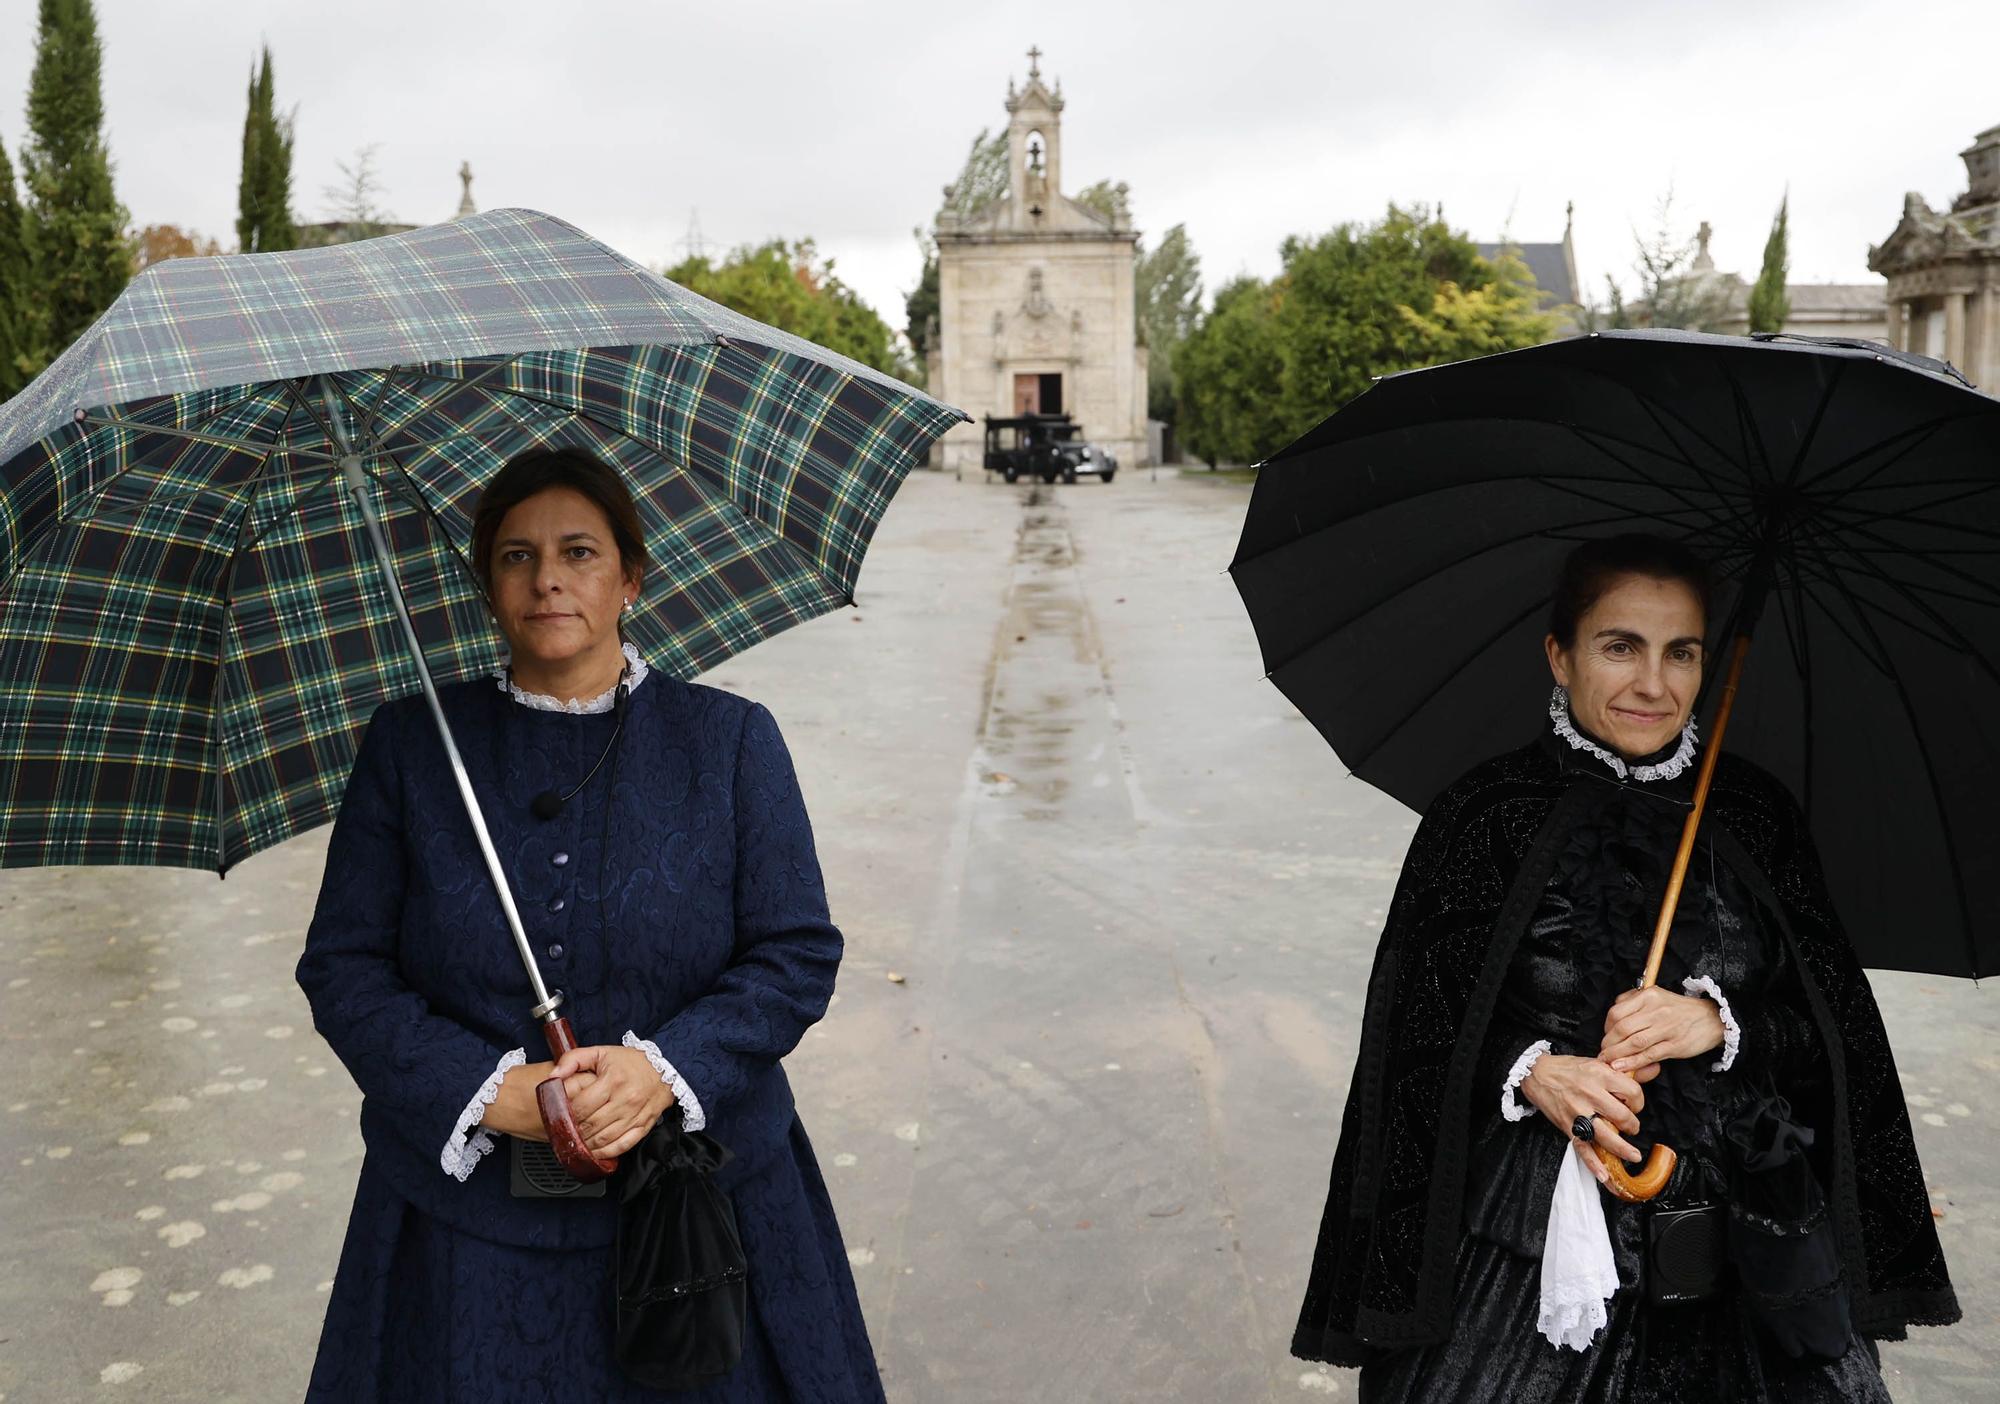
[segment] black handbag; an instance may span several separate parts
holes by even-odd
[[[626,1158],[616,1179],[620,1198],[616,1248],[615,1358],[622,1371],[637,1383],[663,1390],[692,1388],[729,1372],[741,1358],[747,1314],[747,1266],[733,1205],[714,1177],[732,1157],[729,1151],[707,1134],[682,1129],[680,1108],[673,1107]]]

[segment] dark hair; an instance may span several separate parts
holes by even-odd
[[[1632,575],[1684,583],[1696,594],[1706,622],[1713,592],[1713,578],[1707,563],[1696,552],[1684,544],[1654,535],[1627,534],[1589,540],[1573,549],[1565,560],[1551,602],[1548,631],[1564,650],[1573,646],[1580,620],[1620,577]]]
[[[491,595],[491,555],[501,522],[515,506],[545,490],[560,487],[576,490],[600,508],[608,520],[623,572],[642,577],[649,564],[642,524],[633,498],[619,470],[576,448],[532,449],[509,459],[484,489],[473,518],[471,549],[473,566],[483,588]]]

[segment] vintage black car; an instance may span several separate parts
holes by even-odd
[[[1077,481],[1081,476],[1095,476],[1110,483],[1118,466],[1115,456],[1081,438],[1079,427],[1066,415],[1030,415],[1006,418],[986,417],[983,466],[988,473],[999,472],[1009,484],[1023,477],[1038,477],[1045,483]]]

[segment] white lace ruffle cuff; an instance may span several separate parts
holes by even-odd
[[[1734,1018],[1728,1001],[1712,978],[1705,976],[1690,976],[1683,980],[1683,993],[1690,996],[1704,995],[1717,1005],[1724,1031],[1721,1057],[1711,1065],[1711,1071],[1722,1072],[1729,1070],[1737,1058],[1740,1049],[1741,1035],[1740,1027]]]
[[[676,1101],[683,1110],[683,1129],[690,1131],[702,1131],[707,1124],[705,1114],[692,1088],[667,1059],[653,1041],[641,1039],[633,1032],[627,1030],[622,1039],[623,1046],[639,1051],[645,1056],[664,1082],[671,1085]]]
[[[1583,1351],[1608,1320],[1608,1300],[1620,1286],[1598,1183],[1580,1161],[1581,1148],[1567,1146],[1550,1205],[1543,1250],[1538,1329],[1554,1346]]]
[[[486,1108],[495,1102],[501,1084],[508,1072],[526,1063],[525,1048],[516,1048],[503,1055],[496,1067],[467,1105],[440,1155],[440,1164],[443,1171],[461,1182],[465,1181],[482,1158],[495,1147],[490,1134],[480,1126]]]
[[[1535,1114],[1536,1109],[1518,1096],[1518,1089],[1538,1059],[1551,1050],[1551,1041],[1544,1039],[1527,1047],[1512,1066],[1501,1091],[1501,1112],[1509,1122],[1521,1121]]]

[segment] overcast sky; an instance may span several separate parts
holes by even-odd
[[[273,47],[280,107],[296,109],[295,204],[304,218],[325,218],[338,163],[375,143],[385,206],[410,223],[448,218],[457,206],[459,161],[471,161],[480,208],[521,205],[556,213],[655,267],[679,257],[695,214],[710,245],[812,235],[848,281],[896,326],[920,267],[911,229],[928,221],[975,133],[1004,124],[1007,79],[1024,77],[1031,42],[1064,88],[1065,185],[1125,179],[1143,232],[1186,223],[1211,287],[1237,272],[1272,273],[1281,238],[1379,214],[1387,201],[1442,201],[1448,221],[1480,238],[1557,239],[1573,199],[1579,268],[1594,292],[1607,272],[1629,282],[1634,227],[1648,229],[1670,184],[1683,230],[1711,220],[1718,266],[1754,277],[1771,214],[1790,185],[1793,281],[1866,281],[1866,248],[1891,232],[1908,189],[1944,206],[1965,186],[1959,151],[2000,119],[2000,3],[1714,0],[1634,5],[1598,0],[1432,0],[1428,5],[1159,0],[1141,3],[762,0],[755,4],[616,0],[97,0],[117,190],[137,223],[175,223],[232,242],[245,81],[262,39]],[[30,0],[0,2],[0,136],[18,152],[35,22]]]

